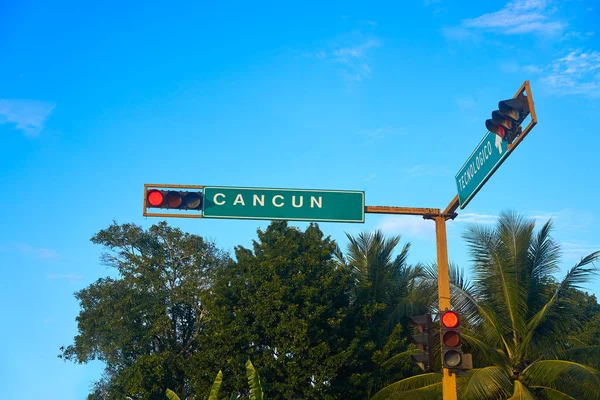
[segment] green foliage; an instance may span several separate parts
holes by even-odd
[[[106,366],[103,378],[97,382],[90,398],[121,399],[125,397],[152,399],[163,399],[167,387],[185,396],[190,394],[187,375],[191,355],[198,351],[196,339],[201,332],[205,310],[201,300],[202,293],[209,287],[211,272],[228,261],[228,257],[198,236],[187,234],[162,222],[145,230],[133,224],[113,225],[99,232],[91,239],[93,243],[104,246],[108,251],[101,256],[105,265],[116,268],[117,278],[103,278],[75,294],[82,308],[77,318],[79,331],[72,345],[61,349],[60,358],[81,363],[96,359],[103,361]]]
[[[349,271],[336,265],[331,256],[336,244],[325,237],[318,227],[312,223],[304,232],[283,222],[272,222],[265,231],[258,230],[258,240],[253,242],[253,250],[242,247],[235,248],[236,261],[220,268],[205,303],[208,317],[205,334],[198,340],[206,350],[194,357],[196,370],[222,369],[226,376],[224,386],[228,392],[247,386],[245,364],[248,357],[260,366],[265,393],[274,398],[337,398],[348,390],[348,377],[343,374],[344,369],[352,360],[355,350],[353,326],[350,317],[350,290],[353,284]],[[199,379],[194,382],[199,391],[204,383]]]

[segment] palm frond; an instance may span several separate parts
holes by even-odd
[[[586,399],[596,398],[597,394],[600,393],[600,372],[591,367],[575,362],[563,360],[538,360],[533,363],[523,370],[522,375],[529,386],[541,386],[556,387],[561,381],[568,380],[570,381],[574,391],[581,391]]]
[[[248,382],[250,390],[250,400],[264,400],[263,389],[260,380],[259,373],[255,369],[253,365],[249,359],[245,364],[246,369]]]
[[[403,400],[407,399],[414,400],[427,400],[440,399],[443,394],[442,383],[438,381],[438,383],[431,384],[420,388],[402,392],[392,394],[391,396],[386,399],[390,400]]]
[[[514,388],[513,395],[507,400],[536,400],[536,399],[533,395],[520,381],[516,380],[514,382]]]
[[[522,248],[528,249],[529,245],[528,227],[523,227],[519,220],[512,220],[513,216],[502,214],[495,230],[476,225],[470,226],[464,236],[468,244],[473,263],[474,283],[478,292],[484,294],[484,299],[492,308],[502,312],[495,314],[501,319],[499,325],[502,329],[503,334],[512,336],[515,345],[517,343],[519,332],[523,331],[527,310],[526,297],[527,293],[524,287],[519,284],[521,258],[526,256]]]
[[[166,389],[166,397],[170,400],[180,400],[176,393],[175,393],[171,390],[170,389]]]
[[[347,263],[343,253],[340,247],[336,243],[336,248],[334,249],[333,256],[335,262],[339,265],[343,266],[347,266]]]
[[[418,389],[432,385],[440,384],[442,380],[442,375],[438,373],[426,373],[407,378],[391,384],[383,388],[374,395],[370,400],[388,399],[393,395]]]
[[[421,350],[417,349],[410,349],[396,354],[390,358],[385,361],[382,365],[385,366],[391,366],[395,364],[400,363],[404,361],[411,360],[410,356],[421,353]]]
[[[461,377],[457,380],[457,384],[460,395],[459,398],[464,399],[481,400],[504,397],[510,395],[511,383],[505,368],[495,366],[489,366],[489,367],[473,369],[467,372],[466,376]]]
[[[220,390],[220,388],[222,384],[223,375],[221,370],[220,369],[213,383],[211,390],[209,394],[208,400],[218,400],[218,394]]]
[[[461,331],[461,339],[475,351],[477,352],[477,359],[484,364],[490,364],[498,366],[506,366],[510,365],[510,361],[506,354],[497,348],[497,346],[491,345],[487,342],[479,338],[476,334],[472,334],[469,329],[463,329]]]
[[[551,313],[558,299],[566,295],[568,290],[577,289],[584,283],[589,282],[590,278],[597,274],[598,270],[593,263],[600,257],[600,250],[581,259],[582,260],[569,270],[554,292],[552,296],[548,301],[530,320],[527,324],[525,336],[520,345],[519,354],[524,355],[529,348],[532,340],[535,336],[540,325]],[[545,332],[546,335],[551,336],[556,332]]]
[[[549,219],[542,227],[535,238],[531,242],[529,249],[530,269],[530,275],[532,280],[537,282],[541,279],[553,275],[558,272],[558,262],[560,258],[560,248],[549,235],[552,229],[552,223]]]
[[[536,394],[542,399],[547,400],[576,400],[575,398],[553,388],[544,386],[530,386],[530,388],[535,390]]]

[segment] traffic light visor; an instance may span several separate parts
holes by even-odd
[[[494,111],[492,114],[492,119],[493,123],[494,123],[501,126],[506,129],[512,129],[512,122],[511,118],[510,118],[498,111]]]
[[[422,333],[428,326],[429,318],[431,318],[427,315],[423,315],[419,316],[411,316],[410,319],[410,325],[416,326]]]
[[[449,328],[454,328],[458,326],[459,325],[459,321],[458,314],[453,311],[447,311],[441,316],[441,321],[444,327]]]
[[[504,138],[505,134],[505,128],[500,125],[496,124],[493,120],[489,119],[487,120],[486,121],[486,128],[491,132],[501,137],[502,138]]]
[[[499,110],[504,114],[516,121],[518,121],[526,116],[529,112],[529,108],[526,96],[520,95],[519,97],[499,102]]]

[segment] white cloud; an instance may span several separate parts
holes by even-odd
[[[596,51],[591,51],[585,52],[581,50],[575,50],[553,62],[550,67],[550,71],[542,80],[547,86],[551,92],[558,94],[571,95],[587,95],[593,97],[600,97],[600,52]]]
[[[460,213],[459,211],[459,215],[453,220],[449,223],[466,223],[489,224],[494,224],[499,220],[497,215],[484,214],[480,213],[470,212]]]
[[[42,131],[46,120],[55,107],[55,104],[36,100],[10,99],[0,99],[0,123],[10,123],[15,124],[17,129],[22,130],[26,135],[31,137],[36,136]]]
[[[367,182],[371,181],[376,178],[377,174],[376,173],[372,173],[366,176],[362,179],[363,182]]]
[[[555,17],[556,8],[551,6],[551,0],[514,0],[507,3],[502,9],[484,14],[477,17],[463,20],[459,25],[442,28],[443,35],[452,40],[461,41],[470,41],[477,46],[483,39],[482,34],[487,32],[505,35],[535,34],[544,37],[561,35],[567,27],[567,23]],[[503,43],[495,43],[496,46],[503,46]]]
[[[408,239],[417,238],[429,240],[435,240],[435,223],[431,220],[426,220],[419,216],[399,215],[389,215],[382,218],[376,228],[387,234],[399,234]]]
[[[374,36],[370,34],[366,34],[359,30],[356,30],[349,33],[342,35],[335,39],[329,41],[318,49],[301,53],[306,58],[322,60],[332,62],[340,65],[340,72],[342,77],[346,80],[352,82],[361,82],[366,78],[370,78],[372,72],[369,58],[372,50],[381,46],[380,41]],[[360,21],[360,23],[374,29],[378,24],[374,21]]]
[[[83,277],[82,275],[76,275],[72,273],[62,274],[58,274],[52,273],[47,276],[47,279],[53,280],[57,279],[64,280],[68,280],[70,284],[71,283],[76,283],[80,281]]]
[[[464,20],[461,25],[466,28],[477,29],[508,35],[531,33],[546,35],[553,35],[561,33],[567,26],[565,22],[550,19],[554,9],[550,7],[550,1],[546,0],[513,0],[506,4],[501,10],[485,14],[475,18]]]
[[[472,96],[467,96],[465,97],[460,97],[456,98],[456,101],[458,108],[464,110],[471,109],[477,104]]]
[[[592,253],[600,250],[600,244],[592,245],[584,243],[576,242],[560,242],[561,251],[565,259],[573,261],[578,261],[582,258]]]
[[[376,21],[368,20],[363,20],[359,21],[360,24],[369,25],[367,26],[376,27],[378,25]]]
[[[402,173],[407,178],[421,177],[426,176],[447,176],[453,174],[450,168],[443,166],[439,166],[428,164],[418,164],[410,167],[399,168],[399,172]]]
[[[370,50],[379,47],[380,45],[379,41],[372,39],[368,39],[358,43],[349,46],[339,47],[334,49],[332,55],[334,61],[344,65],[342,69],[342,73],[345,78],[352,81],[360,82],[365,78],[369,78],[371,75],[371,69],[368,63],[368,54]]]
[[[31,245],[24,243],[14,243],[7,246],[0,248],[0,252],[17,252],[26,255],[41,259],[57,259],[59,256],[57,252],[51,249],[35,247]]]

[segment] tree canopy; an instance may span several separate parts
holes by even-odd
[[[167,388],[183,399],[217,398],[248,397],[257,386],[265,398],[318,399],[441,398],[440,373],[423,374],[409,359],[415,348],[410,342],[409,316],[437,311],[437,266],[407,263],[411,243],[401,244],[400,236],[387,237],[379,231],[351,236],[345,252],[314,223],[302,230],[277,220],[258,232],[250,249],[238,245],[231,256],[204,239],[161,222],[145,230],[135,224],[114,224],[92,236],[92,242],[105,248],[100,262],[115,269],[115,276],[102,278],[75,294],[81,307],[77,320],[79,331],[72,344],[62,348],[59,357],[82,364],[95,359],[105,362],[105,370],[88,399],[164,399]],[[470,275],[451,264],[452,306],[461,314],[464,351],[473,353],[475,368],[458,379],[460,399],[557,398],[598,399],[600,391],[600,309],[595,296],[583,292],[581,287],[599,272],[595,265],[600,252],[589,254],[559,277],[560,245],[551,238],[552,223],[548,222],[536,231],[534,222],[513,213],[502,213],[496,226],[471,225],[464,234],[472,256]]]

